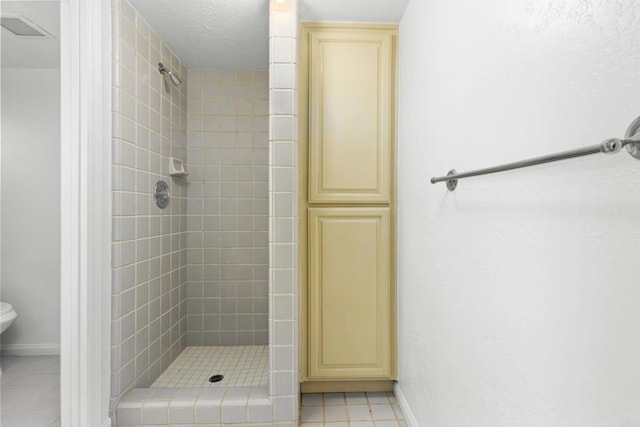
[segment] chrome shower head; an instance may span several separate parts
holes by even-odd
[[[167,76],[172,84],[177,87],[178,86],[182,83],[182,80],[175,74],[169,70],[161,63],[158,64],[158,69],[159,71],[163,76]]]

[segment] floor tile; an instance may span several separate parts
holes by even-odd
[[[60,378],[59,373],[5,373],[3,370],[2,377],[2,383],[4,386],[11,385],[60,385]]]
[[[395,403],[391,405],[398,419],[404,419],[400,408],[398,404],[396,403]]]
[[[390,403],[386,393],[384,392],[367,392],[367,398],[370,404],[373,404]]]
[[[303,406],[301,413],[301,422],[323,422],[324,420],[323,410],[323,406]]]
[[[348,421],[347,409],[346,406],[332,405],[328,405],[330,406],[325,406],[325,422]]]
[[[372,420],[372,415],[370,410],[369,405],[348,405],[349,419],[351,421],[365,421]]]
[[[406,427],[403,417],[393,393],[377,392],[369,392],[367,393],[345,393],[303,394],[301,398],[301,427]]]
[[[2,414],[2,427],[27,427],[60,426],[60,366],[59,356],[8,356],[0,358],[0,364],[3,370],[0,380],[1,386],[0,391]]]
[[[60,418],[59,413],[54,413],[40,412],[38,413],[6,414],[2,414],[2,427],[41,427],[60,426]]]
[[[397,400],[394,395],[393,392],[387,392],[387,397],[392,404],[395,403],[397,403]]]
[[[54,412],[59,410],[60,402],[58,398],[52,399],[31,399],[27,398],[19,399],[5,399],[3,395],[2,400],[2,410],[3,414],[7,412],[17,412],[21,413],[28,412]]]
[[[54,384],[48,385],[5,385],[3,384],[1,388],[2,398],[11,399],[23,399],[30,398],[34,399],[43,398],[54,398],[59,395],[59,386]]]
[[[317,393],[319,394],[303,394],[302,397],[302,404],[305,405],[323,405],[323,399],[322,394]]]
[[[385,405],[382,404],[378,405],[370,405],[374,421],[383,420],[393,420],[397,419],[397,418],[391,406],[387,404]]]
[[[365,392],[353,392],[351,393],[346,393],[346,398],[347,402],[349,405],[354,404],[366,404],[368,403]]]
[[[59,363],[59,356],[2,356],[0,364],[4,374],[38,374],[49,373],[58,374],[60,370]]]
[[[324,402],[325,406],[330,405],[344,405],[346,404],[345,395],[344,393],[325,393],[324,396]]]

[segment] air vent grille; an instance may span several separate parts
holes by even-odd
[[[24,17],[20,16],[2,16],[0,19],[0,26],[7,30],[17,37],[34,38],[51,38],[52,36],[43,29],[38,26]]]

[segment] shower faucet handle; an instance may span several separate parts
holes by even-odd
[[[170,195],[168,184],[164,181],[157,181],[154,192],[154,197],[156,204],[160,209],[164,209],[169,203]]]

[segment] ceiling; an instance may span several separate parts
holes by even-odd
[[[266,69],[268,65],[268,38],[269,24],[268,20],[269,0],[129,0],[134,7],[183,62],[189,68],[238,69]],[[300,0],[299,7],[300,20],[305,21],[399,22],[409,0]]]
[[[55,37],[54,38],[34,39],[18,38],[4,28],[0,29],[1,47],[1,59],[2,67],[29,68],[59,68],[60,64],[59,36],[60,32],[60,1],[8,1],[2,0],[1,15],[21,15],[33,22]]]
[[[241,69],[265,69],[268,65],[268,38],[269,24],[268,20],[269,0],[129,0],[134,7],[188,68]]]
[[[395,23],[399,22],[409,1],[410,0],[300,0],[299,7],[299,16],[301,21],[341,21],[364,22],[388,22]]]
[[[268,64],[268,20],[269,0],[129,0],[151,26],[185,64],[189,68],[240,69],[266,69]],[[53,39],[30,40],[17,38],[3,29],[1,35],[2,67],[42,68],[58,68],[60,63],[59,46],[59,1],[12,1],[2,0],[2,14],[21,14],[53,35]],[[409,0],[299,0],[299,17],[303,21],[399,22]]]

